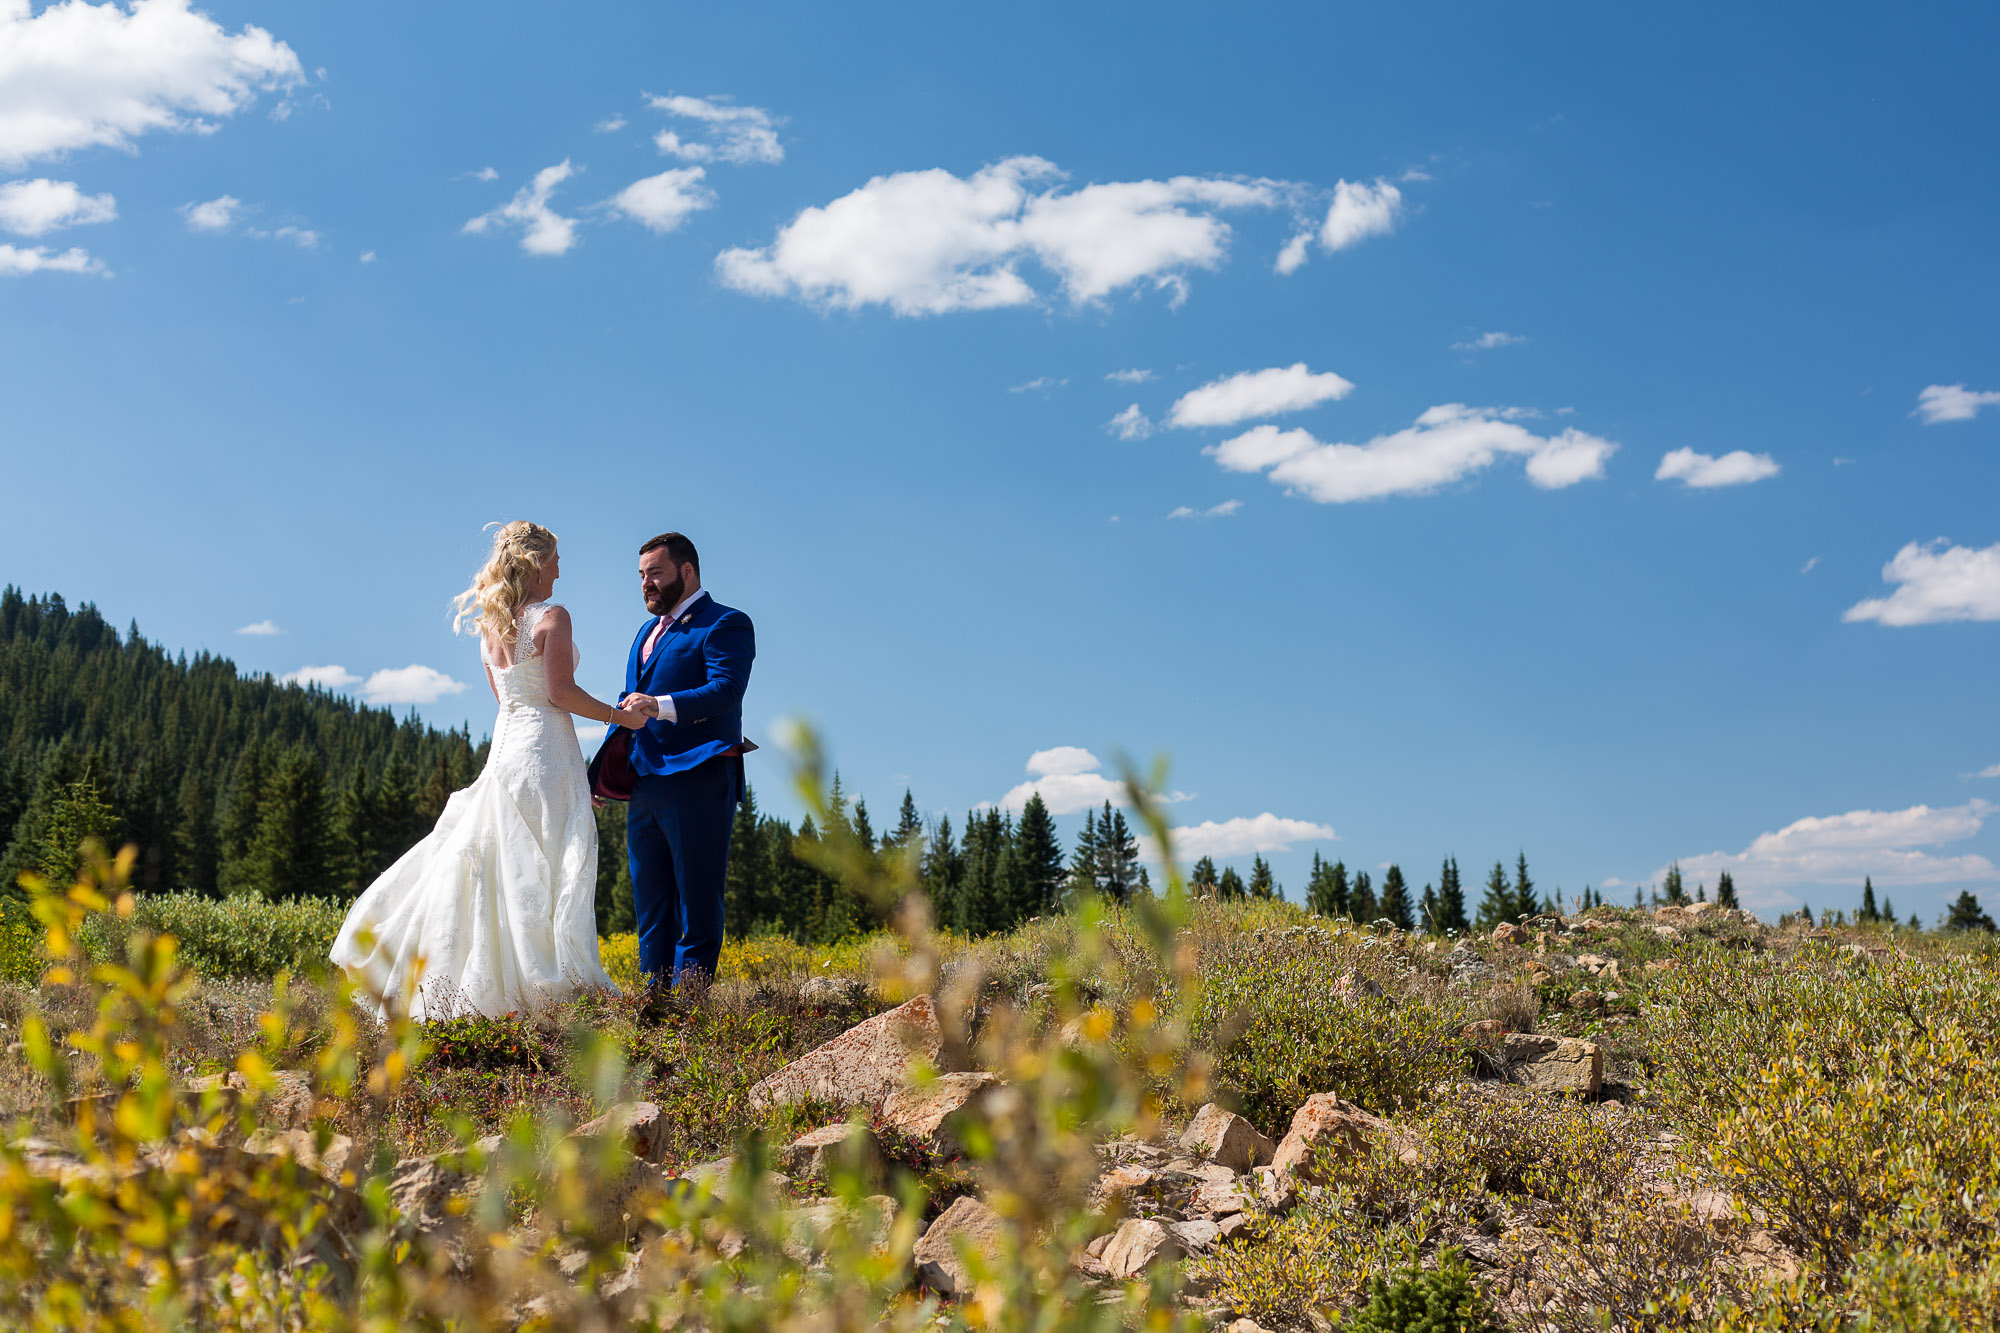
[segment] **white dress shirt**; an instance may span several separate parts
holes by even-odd
[[[677,619],[699,599],[708,595],[707,589],[698,589],[692,594],[688,595],[658,621],[642,647],[641,658],[641,669],[649,663],[651,655],[656,651],[668,625]],[[659,719],[671,725],[678,725],[677,711],[671,694],[653,696],[658,709]]]

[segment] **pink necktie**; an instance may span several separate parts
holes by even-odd
[[[662,616],[649,636],[642,650],[642,665],[649,660],[668,622],[668,617]]]

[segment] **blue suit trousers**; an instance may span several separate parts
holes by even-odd
[[[724,890],[734,811],[741,798],[741,759],[727,756],[709,760],[686,772],[637,776],[628,809],[627,839],[638,936],[640,970],[648,982],[665,981],[678,985],[690,971],[714,977],[724,933]]]

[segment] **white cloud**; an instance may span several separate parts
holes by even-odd
[[[233,223],[242,207],[241,201],[233,196],[225,194],[207,202],[186,204],[179,208],[190,230],[208,232],[225,232]]]
[[[563,162],[543,169],[505,205],[469,220],[462,229],[464,233],[483,234],[496,224],[505,227],[517,227],[522,231],[521,248],[528,254],[543,256],[561,256],[576,244],[576,221],[560,215],[549,208],[549,200],[556,187],[575,173],[567,157]]]
[[[489,183],[498,179],[497,169],[487,166],[465,174],[472,179],[485,183]]]
[[[241,627],[234,631],[237,635],[252,636],[275,636],[282,633],[281,629],[269,618]]]
[[[303,249],[316,249],[321,239],[319,232],[293,225],[286,225],[278,228],[271,234],[278,239],[288,240]]]
[[[611,133],[625,128],[628,122],[622,114],[614,114],[598,121],[593,127],[593,131],[599,133]]]
[[[1815,568],[1820,561],[1820,557],[1816,555],[1809,558],[1802,567],[1800,571],[1801,575],[1809,573]]]
[[[1182,396],[1170,409],[1169,422],[1176,427],[1226,426],[1247,420],[1303,410],[1348,396],[1355,386],[1334,372],[1312,373],[1303,361],[1287,367],[1245,372],[1210,382]]]
[[[1974,776],[1981,778],[2000,778],[2000,763],[1997,763],[1977,772]]]
[[[1372,186],[1363,182],[1350,182],[1343,179],[1337,182],[1332,203],[1324,220],[1315,233],[1303,232],[1293,237],[1280,253],[1276,266],[1278,273],[1292,273],[1305,262],[1310,241],[1317,238],[1322,250],[1332,252],[1347,248],[1373,236],[1391,234],[1402,209],[1402,195],[1395,185],[1379,179]]]
[[[18,247],[0,243],[0,277],[24,275],[37,272],[56,272],[111,275],[103,263],[80,248],[75,247],[59,252],[46,247]]]
[[[93,196],[83,193],[75,183],[40,178],[9,182],[0,186],[0,228],[20,235],[33,237],[66,227],[107,222],[117,217],[114,197],[108,193]]]
[[[1525,336],[1498,331],[1489,331],[1476,338],[1452,344],[1453,350],[1486,350],[1522,344],[1527,340]]]
[[[1926,425],[1973,419],[1983,407],[2000,404],[2000,392],[1988,391],[1969,391],[1963,384],[1927,386],[1920,394],[1918,406],[1911,415],[1921,415]]]
[[[1060,378],[1045,376],[1041,376],[1018,385],[1010,386],[1009,393],[1017,393],[1038,392],[1064,386],[1069,382],[1067,377]]]
[[[1075,306],[1097,301],[1113,292],[1145,283],[1183,298],[1189,270],[1217,268],[1226,256],[1231,230],[1215,211],[1277,205],[1289,188],[1275,182],[1188,177],[1091,185],[1067,192],[1048,184],[1064,174],[1043,158],[1009,157],[963,178],[938,168],[877,177],[828,205],[802,210],[767,247],[727,249],[715,261],[723,284],[754,295],[798,298],[827,309],[857,309],[877,303],[905,316],[1029,305],[1045,299],[1018,270],[1031,258],[1057,276],[1064,296]]]
[[[1663,455],[1655,475],[1655,480],[1679,480],[1688,488],[1702,489],[1748,484],[1778,475],[1781,467],[1770,455],[1736,450],[1718,457],[1702,454],[1684,446]]]
[[[1983,550],[1946,544],[1944,537],[1928,543],[1908,543],[1883,568],[1884,581],[1901,585],[1887,597],[1867,599],[1848,609],[1842,618],[1849,622],[1873,620],[1889,626],[1906,626],[1957,621],[2000,621],[2000,542]]]
[[[1182,863],[1207,857],[1226,858],[1275,851],[1287,851],[1296,842],[1336,840],[1337,835],[1331,825],[1281,817],[1267,812],[1251,818],[1239,817],[1223,821],[1205,821],[1201,824],[1173,829],[1172,846],[1175,855]]]
[[[362,686],[362,697],[369,703],[381,705],[432,703],[445,696],[463,692],[467,685],[427,666],[413,664],[403,668],[376,670]]]
[[[1104,378],[1108,382],[1130,384],[1140,384],[1150,381],[1153,377],[1153,372],[1149,369],[1134,368],[1106,373]]]
[[[1450,403],[1426,411],[1411,428],[1358,445],[1320,442],[1302,428],[1285,431],[1265,424],[1205,450],[1227,469],[1244,472],[1267,471],[1272,481],[1326,504],[1426,493],[1488,467],[1502,455],[1525,456],[1528,479],[1542,489],[1558,489],[1604,475],[1604,462],[1616,448],[1615,443],[1571,429],[1550,437],[1538,436],[1512,420],[1505,409],[1476,409]]]
[[[377,253],[373,250],[369,250],[362,253],[359,258],[358,262],[365,264],[371,264],[377,262]]]
[[[1037,791],[1053,815],[1066,815],[1100,807],[1108,801],[1116,807],[1130,804],[1124,782],[1102,775],[1100,761],[1085,748],[1072,746],[1059,746],[1033,753],[1025,766],[1031,779],[1012,788],[997,802],[1001,810],[1016,814]],[[1190,799],[1185,793],[1176,792],[1158,797],[1168,803]]]
[[[313,666],[309,665],[278,677],[280,683],[293,684],[310,687],[314,686],[331,691],[340,690],[361,682],[362,678],[351,673],[343,666],[337,665]]]
[[[1775,832],[1762,834],[1740,853],[1715,852],[1678,860],[1684,878],[1713,884],[1723,870],[1729,871],[1746,906],[1755,907],[1788,906],[1797,899],[1780,891],[1806,885],[1833,885],[1853,889],[1866,875],[1880,886],[1933,885],[2000,879],[1994,865],[1982,855],[1941,856],[1921,849],[1974,837],[1997,806],[1980,799],[1944,809],[1920,805],[1897,811],[1858,810],[1832,816],[1803,818]],[[1664,866],[1653,876],[1657,880],[1667,872]]]
[[[1147,438],[1155,432],[1155,426],[1135,402],[1118,413],[1106,423],[1105,429],[1123,440],[1134,440]]]
[[[1169,519],[1209,518],[1226,517],[1235,514],[1242,506],[1242,500],[1232,499],[1201,510],[1186,506],[1177,507],[1168,514]]]
[[[0,166],[15,166],[93,146],[132,150],[134,138],[154,130],[212,132],[219,121],[252,103],[261,92],[295,87],[304,78],[296,53],[265,30],[249,24],[233,35],[183,0],[133,0],[129,7],[76,0],[47,5],[37,15],[30,0],[0,0]]]
[[[775,164],[782,161],[785,153],[776,133],[776,126],[784,122],[763,108],[735,105],[722,101],[678,95],[650,96],[646,99],[651,108],[701,123],[708,138],[688,142],[672,131],[662,130],[654,138],[659,151],[693,161],[716,160],[738,164],[757,163]]]
[[[701,184],[706,172],[700,166],[670,170],[636,181],[605,202],[606,206],[658,233],[671,232],[680,226],[692,213],[713,207],[715,194]]]

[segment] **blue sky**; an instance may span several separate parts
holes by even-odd
[[[479,561],[488,520],[531,516],[559,533],[588,687],[611,693],[641,611],[632,573],[637,542],[669,526],[696,537],[710,588],[759,624],[749,729],[807,716],[880,818],[908,787],[936,814],[1041,789],[1064,811],[1100,798],[1116,755],[1169,755],[1186,850],[1269,857],[1295,893],[1313,851],[1430,880],[1449,853],[1473,876],[1525,849],[1543,886],[1627,896],[1677,857],[1695,880],[1729,867],[1752,906],[1853,906],[1862,874],[1928,920],[1962,887],[2000,897],[2000,738],[1992,687],[2000,617],[2000,298],[1990,61],[2000,19],[1982,6],[1701,6],[1654,12],[1552,6],[883,6],[102,4],[0,0],[0,579],[94,602],[161,641],[324,680],[483,733],[490,710],[470,642],[451,637],[445,605]],[[784,809],[780,761],[767,753],[752,780]]]

